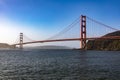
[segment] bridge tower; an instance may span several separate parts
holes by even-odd
[[[20,49],[23,49],[23,33],[20,33],[20,39],[19,46],[20,44]]]
[[[81,48],[84,49],[86,48],[86,16],[81,15]]]

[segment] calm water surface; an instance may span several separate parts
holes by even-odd
[[[70,50],[0,50],[0,80],[120,80],[120,51],[88,51]]]

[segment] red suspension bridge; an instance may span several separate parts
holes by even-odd
[[[55,35],[50,38],[46,39],[47,40],[42,40],[30,41],[24,42],[24,37],[23,33],[20,33],[19,42],[15,44],[12,45],[16,46],[19,45],[19,46],[22,50],[23,46],[23,45],[36,43],[40,43],[55,42],[70,41],[80,41],[80,47],[81,49],[85,49],[86,47],[87,42],[88,40],[103,39],[120,39],[120,36],[106,36],[106,37],[102,35],[106,35],[105,34],[117,31],[119,31],[119,29],[116,29],[110,26],[104,24],[93,19],[86,16],[81,15],[81,17],[77,18],[74,22],[62,31]],[[62,38],[54,39],[54,38],[64,34],[65,33],[70,30],[74,31],[71,29],[77,24],[79,24],[79,37],[71,38]],[[96,23],[97,25],[97,26],[95,25]],[[92,33],[93,35],[90,34]]]

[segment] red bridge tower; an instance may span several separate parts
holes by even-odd
[[[20,46],[20,49],[23,49],[23,33],[20,33],[20,44],[19,42]]]
[[[86,16],[81,15],[81,48],[84,49],[86,48]]]

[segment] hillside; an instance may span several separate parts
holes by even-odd
[[[0,48],[11,48],[14,47],[6,43],[0,43]]]
[[[90,50],[120,50],[120,40],[111,40],[113,39],[105,40],[101,40],[97,39],[95,40],[89,40],[87,43],[87,49]],[[120,36],[120,31],[115,31],[117,32],[113,32],[105,35],[103,36]]]

